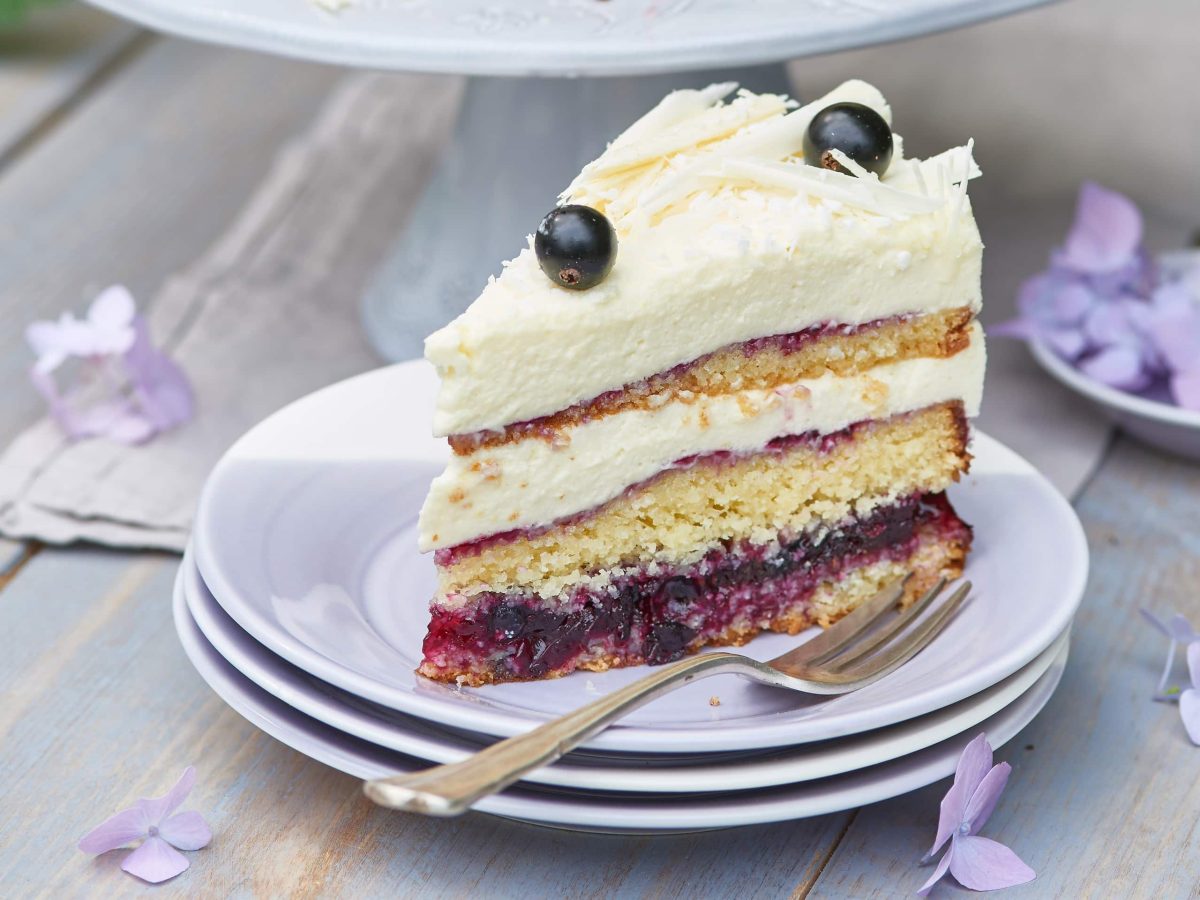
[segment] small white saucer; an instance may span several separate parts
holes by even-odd
[[[462,690],[416,676],[434,583],[433,560],[416,552],[415,518],[430,479],[439,471],[447,449],[428,435],[436,380],[430,367],[419,361],[385,368],[324,389],[285,408],[251,430],[221,459],[204,490],[194,530],[193,553],[204,582],[227,613],[263,646],[323,681],[382,705],[448,726],[503,736],[519,733],[644,675],[644,667],[572,675],[561,679]],[[590,741],[588,747],[637,752],[694,752],[755,750],[834,738],[895,724],[963,700],[1010,676],[1036,658],[1066,629],[1080,601],[1087,574],[1087,544],[1072,508],[1027,462],[992,438],[975,433],[973,471],[950,495],[977,535],[967,574],[975,586],[971,600],[932,646],[888,678],[857,693],[835,698],[813,698],[772,690],[729,675],[708,679],[646,706]],[[764,661],[797,645],[804,637],[770,634],[752,640],[742,651]]]
[[[1185,409],[1171,403],[1164,398],[1160,401],[1112,388],[1086,376],[1039,341],[1033,340],[1029,344],[1032,355],[1045,371],[1065,386],[1088,399],[1124,430],[1147,444],[1193,460],[1200,460],[1200,412]]]

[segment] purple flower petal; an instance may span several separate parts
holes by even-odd
[[[1073,362],[1093,346],[1083,332],[1077,329],[1062,328],[1046,329],[1041,336],[1059,356]]]
[[[1138,610],[1143,618],[1170,639],[1186,644],[1200,640],[1200,633],[1193,629],[1189,620],[1181,614],[1175,613],[1165,621],[1145,608]]]
[[[185,811],[170,816],[159,827],[159,833],[163,839],[176,848],[182,850],[198,850],[208,845],[212,838],[212,832],[201,814],[195,811]]]
[[[145,812],[151,825],[158,826],[185,801],[195,783],[196,771],[193,766],[189,766],[184,771],[173,787],[163,796],[156,798],[138,800],[138,803]]]
[[[1193,743],[1200,746],[1200,690],[1188,689],[1181,694],[1179,700],[1179,710],[1186,732]]]
[[[102,853],[125,846],[135,840],[146,837],[151,823],[147,820],[143,808],[136,806],[118,812],[87,833],[79,842],[78,847],[83,852],[94,854]]]
[[[1063,285],[1059,290],[1050,295],[1047,306],[1056,323],[1063,325],[1076,325],[1084,321],[1085,317],[1095,309],[1099,301],[1093,292],[1081,283],[1076,282]]]
[[[1192,688],[1200,690],[1200,643],[1191,643],[1188,647],[1186,656],[1190,680]]]
[[[1052,294],[1055,289],[1056,280],[1048,271],[1033,276],[1023,282],[1018,290],[1017,301],[1017,307],[1021,317],[1032,321],[1040,318],[1044,315],[1045,299]]]
[[[70,353],[70,348],[63,346],[59,338],[61,333],[58,324],[50,321],[36,321],[27,326],[25,333],[26,342],[37,357],[36,367],[39,372],[48,373],[53,371],[66,360]]]
[[[1194,309],[1193,295],[1187,285],[1181,282],[1176,281],[1160,284],[1150,295],[1150,306],[1153,313],[1156,317],[1185,317],[1190,316]]]
[[[1011,771],[1011,766],[1005,761],[992,767],[969,800],[963,814],[963,822],[969,825],[968,835],[976,835],[990,817],[1005,787]]]
[[[1079,363],[1079,369],[1088,376],[1102,383],[1122,390],[1135,391],[1145,388],[1150,380],[1148,373],[1143,368],[1141,356],[1136,348],[1127,346],[1111,346]]]
[[[1169,635],[1174,639],[1182,643],[1189,644],[1200,639],[1200,634],[1192,628],[1190,621],[1183,614],[1175,613],[1166,623]]]
[[[138,403],[147,418],[157,430],[166,430],[190,419],[194,411],[194,398],[189,382],[181,369],[171,360],[152,346],[145,322],[139,317],[136,322],[137,340],[125,355],[125,363]]]
[[[990,839],[978,836],[957,837],[951,855],[950,872],[959,883],[968,888],[981,891],[995,890],[1029,882],[1036,877],[1035,872],[1027,865],[1008,847]]]
[[[959,757],[953,783],[941,801],[937,836],[925,859],[932,858],[962,823],[968,803],[991,767],[992,751],[985,734],[981,733],[966,746]]]
[[[942,857],[934,871],[928,880],[918,889],[917,894],[921,896],[926,896],[935,884],[943,878],[948,870],[951,862],[951,858],[954,852],[953,845]]]
[[[962,816],[968,797],[964,787],[957,777],[940,802],[938,828],[933,844],[922,860],[923,864],[933,858],[959,827],[962,821]]]
[[[121,285],[114,285],[104,290],[96,296],[90,305],[87,316],[92,323],[106,328],[113,329],[132,326],[136,312],[136,304],[129,290]]]
[[[136,307],[133,297],[124,286],[117,285],[109,288],[99,294],[89,307],[86,324],[90,354],[100,355],[117,355],[125,353],[133,345],[136,336],[133,328],[136,312]]]
[[[1135,257],[1142,238],[1142,220],[1139,210],[1127,197],[1091,182],[1085,182],[1081,188],[1074,222],[1062,249],[1055,257],[1056,263],[1079,272],[1088,273],[1102,273],[1114,271],[1129,263]]]
[[[147,882],[158,883],[165,881],[185,871],[190,866],[186,858],[159,836],[150,836],[140,846],[126,857],[122,864],[123,870]]]
[[[1137,337],[1132,328],[1127,309],[1122,304],[1111,302],[1095,306],[1087,315],[1082,324],[1084,333],[1092,343],[1105,347],[1116,345],[1131,345],[1137,343]]]
[[[1177,372],[1195,369],[1200,363],[1200,308],[1189,305],[1187,311],[1175,311],[1153,310],[1147,328],[1157,348],[1172,370]]]
[[[974,793],[992,766],[993,752],[985,733],[981,733],[963,749],[956,768],[955,783],[964,785],[965,793],[961,809],[965,809],[967,799]]]
[[[73,438],[96,437],[105,437],[123,444],[140,444],[156,433],[153,425],[126,401],[118,400],[94,405],[85,409],[65,411],[63,416],[68,434]]]
[[[1180,407],[1191,410],[1200,411],[1200,368],[1193,371],[1174,374],[1169,378],[1169,384],[1172,396]]]

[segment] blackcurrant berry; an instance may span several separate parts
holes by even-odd
[[[607,277],[615,262],[617,251],[617,238],[615,230],[609,220],[599,211],[585,205],[565,205],[552,210],[542,221],[536,232],[534,246],[538,261],[545,274],[558,286],[572,290],[585,290],[599,284]]]
[[[833,156],[830,150],[838,150],[870,172],[882,176],[889,166],[893,151],[893,136],[890,128],[881,115],[869,106],[853,102],[842,102],[827,107],[815,115],[804,135],[803,148],[805,163],[850,174]]]

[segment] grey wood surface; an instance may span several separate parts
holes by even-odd
[[[52,129],[56,121],[103,79],[106,72],[118,69],[126,56],[134,52],[148,37],[133,26],[84,6],[65,4],[37,8],[19,29],[0,27],[0,55],[4,73],[0,80],[0,166],[14,158],[24,148],[33,144],[39,135]]]
[[[384,814],[361,799],[357,783],[276,743],[224,706],[192,671],[174,637],[168,602],[176,557],[89,549],[45,549],[0,542],[0,896],[133,896],[152,890],[120,872],[120,853],[91,860],[73,846],[87,828],[138,796],[162,792],[188,762],[197,764],[201,778],[189,804],[204,811],[217,835],[211,847],[191,855],[191,871],[154,891],[169,896],[688,897],[877,897],[911,894],[928,872],[913,865],[932,839],[942,785],[856,811],[812,820],[687,837],[621,838],[568,834],[475,815],[447,822]],[[306,125],[340,76],[335,70],[129,34],[109,61],[63,90],[95,45],[68,41],[50,51],[60,62],[21,70],[22,90],[58,98],[33,117],[0,100],[0,135],[20,150],[0,170],[0,442],[6,442],[40,411],[22,376],[29,361],[19,331],[31,318],[75,306],[96,286],[121,279],[144,297],[202,253],[228,224],[281,145]],[[1172,707],[1147,701],[1160,661],[1161,643],[1133,614],[1138,605],[1185,611],[1200,622],[1200,538],[1194,514],[1200,469],[1119,439],[1077,503],[1092,547],[1094,567],[1064,682],[1044,714],[998,755],[1014,763],[1014,777],[986,833],[1012,845],[1040,874],[1011,896],[1200,897],[1199,750],[1188,744]],[[1088,63],[1078,44],[1092,41],[1097,54],[1179,52],[1187,22],[1178,3],[1154,4],[1181,16],[1153,47],[1132,12],[1105,25],[1086,15],[1067,21],[1076,2],[961,33],[799,64],[798,71],[824,83],[844,65],[887,83],[887,53],[908,76],[940,46],[948,57],[988,59],[984,29],[1003,29],[1003,40],[1048,41],[1078,65]],[[1180,220],[1196,179],[1154,200],[1159,222]],[[975,79],[1008,77],[991,62],[957,78],[964,97]],[[0,69],[0,97],[15,96],[6,66]],[[1124,15],[1115,3],[1095,1],[1090,7]],[[19,38],[6,34],[0,47],[18,46]],[[1052,211],[1061,227],[1064,197]],[[1029,88],[1014,71],[1014,90]]]

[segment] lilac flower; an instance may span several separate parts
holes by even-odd
[[[1052,255],[1053,267],[1085,275],[1119,279],[1115,284],[1119,288],[1136,282],[1143,276],[1144,254],[1142,247],[1143,223],[1141,215],[1135,204],[1123,195],[1106,189],[1092,182],[1084,182],[1080,190],[1074,222],[1063,246]]]
[[[1192,648],[1200,645],[1200,633],[1192,628],[1192,624],[1178,612],[1165,621],[1156,616],[1149,610],[1141,610],[1141,617],[1169,638],[1171,643],[1166,652],[1166,661],[1163,665],[1163,674],[1158,679],[1158,685],[1154,692],[1154,700],[1165,702],[1180,700],[1180,689],[1166,686],[1171,677],[1171,668],[1175,666],[1175,650],[1181,644],[1187,648],[1188,666],[1192,666]],[[1195,671],[1192,667],[1192,682],[1195,687]],[[1184,715],[1184,725],[1187,725],[1187,719]]]
[[[1142,245],[1143,221],[1130,199],[1089,182],[1082,185],[1074,221],[1063,246],[1052,253],[1049,269],[1024,282],[1018,297],[1019,317],[992,330],[996,335],[1040,340],[1093,379],[1124,391],[1141,391],[1164,379],[1178,405],[1200,410],[1200,254],[1181,270],[1153,261]]]
[[[123,847],[135,840],[143,841],[122,863],[123,870],[147,882],[158,883],[176,876],[189,868],[189,861],[178,850],[198,850],[208,845],[212,838],[212,833],[202,816],[196,811],[174,812],[184,801],[194,786],[196,773],[194,767],[189,766],[168,793],[162,797],[138,800],[135,805],[115,814],[88,833],[79,843],[78,848],[86,853],[99,854]]]
[[[114,285],[95,297],[84,320],[65,313],[56,321],[36,321],[26,329],[26,339],[38,358],[30,373],[31,381],[47,402],[51,415],[71,439],[103,435],[124,443],[139,443],[188,420],[193,415],[194,399],[185,375],[172,361],[152,345],[144,319],[137,315],[133,298],[125,288]],[[78,378],[73,386],[60,391],[55,377],[71,359],[79,362]]]
[[[1025,883],[1036,878],[1035,873],[1005,845],[977,835],[994,810],[1011,771],[1009,763],[992,764],[993,751],[984,734],[980,734],[966,746],[959,759],[953,784],[941,802],[937,837],[923,862],[929,862],[949,840],[951,845],[939,862],[933,874],[917,892],[924,897],[949,871],[960,884],[973,890],[988,891]]]

